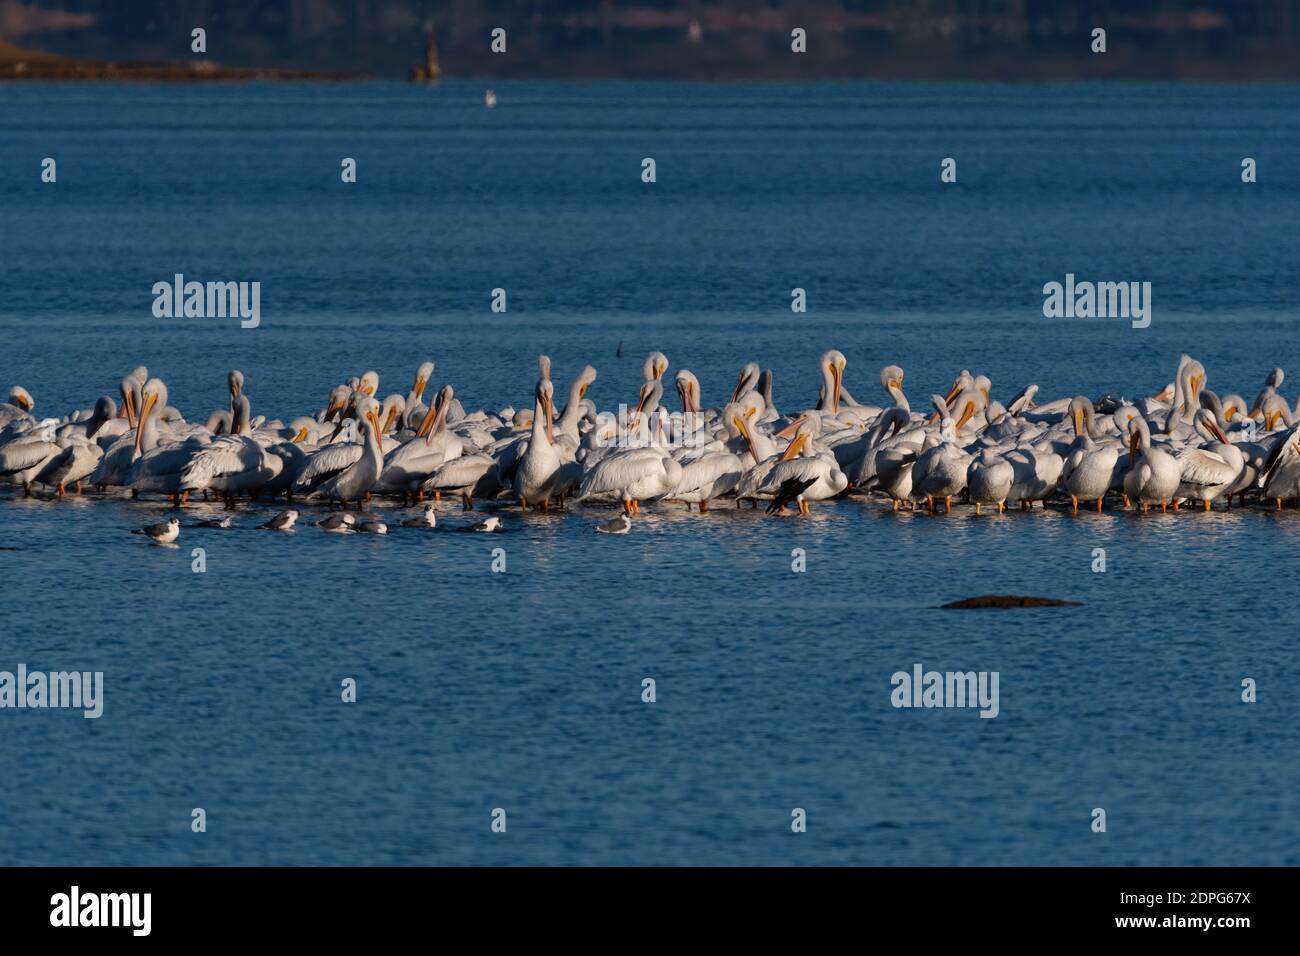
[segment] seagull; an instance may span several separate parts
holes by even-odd
[[[356,522],[355,529],[358,533],[377,534],[383,535],[388,533],[388,525],[381,519],[367,516]]]
[[[594,527],[597,533],[612,534],[627,534],[630,530],[632,524],[631,519],[627,514],[621,514],[609,521],[598,524]]]
[[[348,513],[335,513],[325,517],[316,523],[318,527],[322,528],[326,533],[339,533],[346,534],[355,532],[355,519],[353,515]]]
[[[258,527],[262,529],[281,531],[286,531],[291,530],[299,515],[298,510],[288,510],[278,514],[263,524]]]
[[[405,527],[436,528],[436,519],[435,506],[432,504],[426,504],[422,512],[417,516],[405,519],[401,521],[401,526]]]
[[[217,518],[211,518],[203,519],[187,525],[187,527],[195,528],[228,529],[234,526],[231,516],[224,516]]]
[[[178,519],[172,518],[167,521],[132,530],[132,534],[140,534],[148,536],[156,545],[169,545],[179,537],[180,525]]]
[[[501,524],[501,519],[495,516],[491,516],[467,530],[488,533],[499,531]]]

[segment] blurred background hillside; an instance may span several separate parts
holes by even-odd
[[[424,58],[425,32],[433,29],[444,74],[497,76],[720,78],[877,77],[1032,79],[1087,77],[1258,79],[1300,77],[1300,0],[772,0],[553,0],[544,3],[527,0],[0,0],[0,40],[23,49],[98,60],[158,61],[188,59],[190,29],[207,28],[209,57],[227,66],[361,72],[398,77]],[[488,33],[498,25],[508,30],[509,56],[488,53]],[[1108,54],[1091,56],[1088,36],[1096,25],[1108,29]],[[809,31],[807,55],[790,55],[790,31],[797,26]]]

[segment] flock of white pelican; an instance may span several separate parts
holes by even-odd
[[[993,399],[990,379],[965,370],[921,412],[913,411],[903,390],[904,370],[889,364],[878,375],[887,402],[879,406],[856,400],[845,385],[846,358],[832,349],[819,359],[820,394],[814,406],[784,415],[772,400],[772,373],[748,362],[725,402],[706,408],[699,378],[685,369],[674,374],[680,412],[662,406],[669,359],[656,351],[644,363],[644,381],[633,405],[603,414],[587,395],[598,374],[587,365],[570,382],[563,407],[557,410],[549,358],[542,356],[530,407],[467,412],[446,384],[425,403],[435,363],[421,363],[408,390],[379,398],[379,375],[371,370],[331,389],[319,410],[286,421],[254,415],[242,372],[227,375],[228,401],[201,423],[188,421],[170,404],[167,386],[142,366],[120,380],[120,402],[108,395],[61,418],[37,418],[33,396],[16,385],[0,409],[0,479],[31,493],[37,484],[61,497],[70,488],[168,496],[178,508],[198,493],[234,507],[236,500],[315,499],[363,512],[372,496],[389,496],[411,502],[457,495],[467,511],[477,499],[545,511],[571,500],[621,502],[622,514],[596,530],[624,534],[645,502],[707,509],[722,499],[807,514],[815,502],[852,495],[881,497],[897,509],[951,512],[954,499],[980,509],[1053,502],[1102,510],[1108,498],[1142,512],[1257,500],[1276,507],[1300,497],[1300,410],[1282,396],[1283,371],[1274,369],[1253,401],[1209,390],[1204,364],[1184,354],[1168,387],[1145,399],[1066,397],[1036,403],[1038,386],[1027,386],[1005,405]],[[317,523],[326,531],[386,533],[383,520],[334,513]],[[265,526],[280,531],[292,527],[298,511],[280,513]],[[404,524],[433,527],[435,510],[428,505]],[[143,531],[156,539],[179,529],[166,521]]]

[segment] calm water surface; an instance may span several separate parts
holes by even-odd
[[[448,503],[433,533],[397,528],[386,538],[255,532],[266,508],[242,506],[231,532],[184,530],[179,549],[154,548],[125,532],[163,513],[162,502],[105,498],[26,500],[0,494],[0,668],[104,670],[106,711],[98,721],[59,711],[0,712],[0,836],[11,864],[1295,864],[1300,861],[1300,672],[1295,655],[1300,513],[901,515],[858,501],[819,507],[807,521],[721,507],[704,516],[660,504],[621,539],[591,534],[600,509],[507,520],[499,537],[456,533],[465,519]],[[1210,388],[1253,396],[1273,364],[1295,370],[1300,272],[1300,90],[1293,86],[502,85],[492,112],[472,83],[430,90],[381,83],[337,86],[11,85],[0,90],[0,385],[24,384],[47,415],[89,405],[137,363],[168,381],[173,403],[198,420],[223,403],[225,371],[242,368],[255,412],[284,418],[319,408],[333,383],[374,367],[384,393],[404,390],[425,357],[471,409],[527,402],[542,350],[564,384],[588,361],[600,372],[590,394],[604,408],[632,400],[651,348],[700,375],[706,405],[723,402],[745,360],[774,369],[777,404],[793,411],[816,401],[818,354],[834,346],[849,356],[846,383],[861,400],[879,401],[878,368],[899,362],[915,407],[966,367],[989,375],[1002,402],[1033,381],[1044,396],[1154,393],[1186,350],[1207,364]],[[1065,276],[1153,283],[1153,326],[1043,319],[1041,286]],[[227,319],[153,319],[151,285],[174,275],[262,282],[262,327],[245,331]],[[889,675],[918,663],[939,670],[998,670],[1001,712],[894,710]],[[1042,594],[1084,601],[1079,608],[958,613],[937,604],[989,591]],[[942,157],[958,158],[959,184],[938,184]],[[1260,183],[1240,184],[1241,157],[1259,160]],[[58,158],[58,185],[38,182],[42,157]],[[809,314],[791,317],[793,287],[808,289]],[[488,831],[492,807],[508,810],[508,835]],[[358,184],[338,181],[343,156],[358,159]],[[508,289],[509,313],[487,311],[494,287]],[[791,808],[808,810],[808,833],[789,833]],[[190,809],[207,809],[208,833],[190,833]],[[342,678],[357,678],[358,703],[339,702]],[[1242,678],[1258,681],[1258,704],[1240,703]],[[1108,833],[1089,832],[1092,808],[1107,809]],[[191,547],[207,550],[207,573],[191,573]],[[657,680],[658,702],[640,702],[642,678]],[[507,573],[490,573],[493,547],[506,549]],[[659,165],[654,186],[638,178],[645,156]],[[790,572],[794,548],[807,551],[807,573]],[[1093,549],[1106,548],[1107,572],[1092,573]]]

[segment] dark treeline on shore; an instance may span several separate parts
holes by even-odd
[[[1300,77],[1300,0],[978,0],[548,0],[98,0],[0,0],[0,37],[14,47],[0,47],[0,59],[19,55],[14,48],[98,61],[149,63],[190,60],[190,30],[202,26],[208,33],[207,58],[228,67],[402,75],[425,58],[425,34],[432,30],[443,75],[516,77],[797,78],[877,77],[971,79],[1137,78],[1270,79]],[[499,26],[507,31],[506,55],[489,52],[489,33]],[[1097,26],[1107,30],[1105,55],[1093,54],[1091,33]],[[791,53],[791,30],[807,31],[807,53]]]

